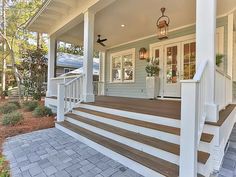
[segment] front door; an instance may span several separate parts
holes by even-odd
[[[175,44],[166,45],[164,48],[164,64],[163,73],[164,77],[163,90],[164,97],[180,97],[180,60],[180,45],[179,43],[175,43]]]

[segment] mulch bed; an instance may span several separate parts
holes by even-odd
[[[27,112],[23,109],[19,109],[18,111],[22,113],[24,118],[24,119],[20,124],[13,126],[3,126],[1,123],[2,115],[0,115],[0,159],[2,156],[2,146],[6,138],[14,136],[20,134],[22,134],[38,130],[44,129],[51,128],[55,126],[55,115],[48,117],[41,117],[37,118],[33,116],[32,112]],[[0,100],[0,106],[7,102],[7,100]],[[0,177],[1,175],[1,165],[0,167]],[[43,100],[40,104],[44,104]]]

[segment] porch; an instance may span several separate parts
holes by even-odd
[[[228,106],[232,101],[233,62],[235,62],[233,51],[234,43],[233,38],[236,19],[235,2],[230,0],[226,2],[211,0],[186,1],[182,0],[174,2],[170,0],[164,2],[153,0],[148,3],[143,0],[136,0],[122,1],[110,0],[80,1],[70,0],[70,3],[60,0],[52,0],[47,2],[29,24],[31,29],[50,33],[49,46],[50,55],[48,75],[48,99],[55,95],[54,103],[57,113],[57,128],[62,130],[118,161],[125,164],[145,176],[165,176],[196,177],[198,173],[208,177],[212,171],[219,169],[232,125],[236,117],[234,106]],[[60,82],[54,76],[57,44],[59,40],[84,45],[83,74],[67,80],[62,78]],[[160,85],[159,100],[147,100],[147,89],[145,67],[145,60],[140,60],[139,51],[144,46],[147,50],[147,57],[158,59],[158,64],[161,69],[159,75]],[[156,18],[160,15],[155,7],[166,6],[173,25],[169,28],[168,40],[160,40],[154,35],[153,24],[156,28]],[[98,95],[104,96],[95,97],[92,77],[93,63],[92,59],[94,50],[100,50],[100,74],[98,90]],[[220,68],[216,66],[216,53],[221,53],[226,57]],[[97,35],[108,39],[105,46],[96,41]],[[54,18],[59,16],[52,11],[57,11],[62,19],[54,23]],[[221,118],[220,112],[224,110],[228,112],[225,119]],[[160,100],[166,97],[182,98],[180,100]],[[42,23],[53,24],[50,29],[42,27]],[[51,16],[45,23],[45,16]],[[179,12],[179,7],[186,9]]]

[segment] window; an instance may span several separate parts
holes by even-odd
[[[128,82],[133,82],[134,80],[134,69],[135,53],[135,49],[130,49],[132,50],[122,51],[124,52],[115,53],[111,55],[111,82],[115,83]]]
[[[64,73],[68,73],[69,72],[74,70],[69,68],[68,68],[64,68]]]

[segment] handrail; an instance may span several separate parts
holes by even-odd
[[[60,83],[58,86],[58,94],[57,98],[58,103],[57,112],[57,120],[60,121],[64,121],[64,115],[69,112],[80,103],[83,101],[83,83],[84,75],[79,75],[74,79],[66,83]]]
[[[193,78],[193,80],[197,81],[198,83],[200,81],[202,77],[206,67],[207,63],[208,63],[207,60],[204,60],[200,65],[195,74]]]
[[[62,76],[61,78],[61,76],[53,78],[50,79],[52,80],[61,80],[66,79],[77,78],[79,76],[77,75],[73,75],[69,76]]]
[[[207,75],[207,60],[204,60],[199,66],[193,79],[191,80],[185,80],[181,81],[181,126],[180,149],[180,176],[195,176],[197,173],[197,156],[198,148],[205,123],[206,119],[207,111],[206,109],[207,105],[207,85],[208,80]]]
[[[66,83],[65,82],[65,86],[67,86],[71,84],[80,78],[84,76],[83,75],[79,75],[81,76],[78,76],[72,80]]]

